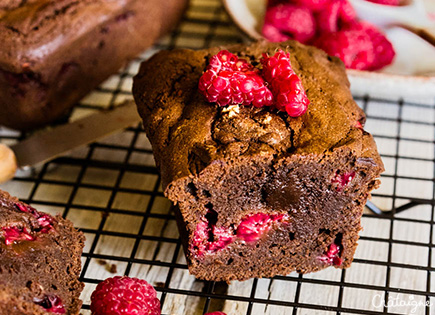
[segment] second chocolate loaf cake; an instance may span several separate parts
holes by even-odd
[[[74,104],[104,80],[116,72],[126,63],[152,44],[160,36],[168,31],[180,18],[187,4],[187,0],[85,0],[81,1],[67,0],[35,0],[31,1],[8,1],[0,3],[0,38],[1,42],[0,57],[0,124],[17,129],[26,130],[41,126],[65,116]]]
[[[269,277],[294,271],[305,273],[320,270],[329,266],[344,268],[350,266],[357,244],[363,207],[372,190],[379,184],[378,177],[384,168],[371,135],[363,130],[365,115],[353,100],[343,65],[339,59],[328,56],[319,50],[290,41],[281,44],[257,43],[250,46],[228,47],[229,51],[259,68],[263,54],[273,55],[279,47],[289,53],[294,71],[300,78],[311,103],[306,113],[296,118],[268,107],[257,108],[250,106],[221,106],[207,102],[198,90],[198,83],[211,57],[219,52],[218,48],[200,51],[182,50],[161,52],[143,64],[134,82],[134,96],[143,119],[146,132],[152,143],[156,162],[161,174],[165,195],[176,204],[175,210],[190,272],[200,279],[215,280],[243,280],[253,277]]]

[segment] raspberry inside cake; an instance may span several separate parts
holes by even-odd
[[[365,115],[353,100],[343,65],[339,59],[329,56],[317,49],[290,41],[280,44],[259,42],[249,46],[235,46],[227,49],[260,69],[264,53],[271,57],[279,48],[289,53],[294,73],[299,77],[310,103],[296,118],[275,106],[258,107],[238,105],[221,106],[208,102],[198,90],[198,83],[212,57],[220,52],[218,48],[200,51],[180,50],[159,53],[143,64],[134,82],[134,94],[148,136],[152,144],[157,165],[160,170],[165,194],[176,205],[174,209],[182,238],[190,272],[198,278],[210,280],[243,280],[253,277],[269,277],[294,271],[303,273],[316,271],[329,266],[344,268],[351,264],[357,244],[360,221],[364,205],[372,190],[379,184],[378,177],[384,168],[371,135],[363,130]]]
[[[30,206],[23,203],[5,192],[0,191],[0,314],[18,315],[61,314],[78,314],[82,303],[78,298],[84,286],[78,279],[81,268],[80,258],[84,244],[84,236],[74,228],[71,222],[59,216],[54,217],[48,214],[40,212]]]

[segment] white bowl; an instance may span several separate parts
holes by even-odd
[[[368,95],[376,97],[391,98],[410,98],[414,100],[421,98],[430,98],[435,97],[435,47],[415,34],[401,27],[391,27],[384,30],[387,36],[395,48],[396,52],[396,56],[392,64],[379,71],[373,72],[348,69],[347,71],[351,84],[352,92],[356,95]],[[267,1],[265,0],[222,0],[226,10],[237,27],[252,40],[264,39],[260,32],[264,17]]]

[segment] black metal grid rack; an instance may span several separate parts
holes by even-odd
[[[34,173],[19,177],[0,187],[43,210],[62,213],[76,224],[87,236],[81,280],[85,282],[83,314],[89,314],[90,294],[100,280],[117,274],[143,277],[157,287],[164,314],[201,314],[208,311],[225,310],[229,315],[236,314],[435,314],[435,306],[426,306],[435,303],[435,262],[433,258],[434,237],[435,171],[435,100],[408,101],[403,99],[387,100],[365,96],[355,98],[368,115],[366,129],[374,134],[387,169],[382,178],[383,184],[373,195],[373,202],[385,211],[379,214],[367,212],[363,218],[364,229],[352,268],[345,270],[329,269],[315,274],[280,276],[273,279],[256,279],[228,284],[198,281],[188,274],[170,206],[161,191],[159,177],[153,161],[151,148],[141,127],[130,128],[119,134],[77,150],[71,154],[48,163]],[[72,114],[73,119],[104,107],[113,106],[130,97],[131,78],[137,71],[139,63],[158,49],[178,47],[200,48],[243,41],[236,29],[232,27],[218,0],[194,0],[182,23],[173,33],[104,84],[81,102]],[[1,142],[12,143],[26,136],[3,128],[0,133]]]

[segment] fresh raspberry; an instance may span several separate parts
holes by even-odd
[[[290,36],[283,33],[275,26],[270,23],[264,23],[263,27],[262,28],[262,33],[263,35],[268,41],[277,43],[289,40],[291,38]]]
[[[373,45],[370,39],[365,32],[362,32],[358,30],[348,29],[344,29],[334,33],[324,34],[316,40],[315,45],[329,54],[340,58],[344,63],[347,68],[363,70],[368,70],[374,62],[375,58],[375,54],[373,50]]]
[[[377,70],[391,63],[395,55],[394,49],[391,44],[385,36],[373,26],[365,22],[359,22],[350,24],[335,33],[326,34],[319,37],[316,42],[315,45],[330,54],[339,57],[344,63],[347,68],[363,70]]]
[[[377,70],[382,68],[387,65],[391,64],[395,56],[395,51],[391,43],[375,26],[371,24],[366,22],[361,23],[356,25],[356,29],[366,32],[367,36],[371,39],[374,53],[376,57],[369,70]]]
[[[59,296],[53,295],[46,295],[42,298],[34,298],[33,301],[34,303],[39,305],[44,308],[48,312],[54,313],[57,314],[65,314],[66,312],[64,305],[62,301]]]
[[[341,173],[337,171],[335,175],[332,179],[331,181],[333,184],[337,184],[337,190],[341,191],[342,190],[348,185],[349,185],[354,178],[356,173],[354,171],[341,174]]]
[[[268,232],[274,222],[280,222],[288,218],[283,214],[271,215],[263,213],[257,213],[247,217],[242,220],[237,229],[237,236],[241,239],[246,242],[255,242],[259,240],[261,236]]]
[[[303,88],[301,80],[299,78],[293,70],[290,61],[290,54],[278,49],[274,56],[270,57],[264,53],[261,62],[263,65],[263,76],[270,85],[274,98],[274,105],[278,110],[287,112],[290,117],[297,117],[302,115],[306,112],[310,102]]]
[[[312,11],[317,12],[323,10],[330,4],[331,0],[292,0],[288,2],[291,2],[307,8],[311,10]]]
[[[281,42],[291,38],[303,43],[310,43],[332,55],[339,57],[344,63],[347,68],[372,71],[380,69],[388,65],[393,61],[395,54],[393,46],[384,35],[375,27],[365,22],[358,22],[356,13],[348,0],[289,0],[285,1],[275,0],[270,0],[266,13],[262,32],[264,37],[273,42]],[[373,2],[391,5],[400,5],[402,0],[367,0]]]
[[[201,94],[205,96],[208,102],[215,102],[221,106],[242,104],[243,105],[252,105],[256,107],[268,106],[272,105],[272,94],[269,89],[265,86],[265,82],[256,69],[250,64],[246,60],[240,59],[235,55],[225,50],[223,50],[211,58],[206,70],[200,78],[198,87]]]
[[[338,28],[339,15],[341,6],[340,1],[333,1],[317,14],[317,20],[318,30],[322,33],[326,33],[337,32]]]
[[[201,256],[208,252],[213,253],[218,251],[224,248],[228,245],[233,242],[234,238],[234,234],[230,228],[224,227],[217,227],[209,221],[202,221],[198,223],[194,235],[191,247],[191,249],[196,255]]]
[[[356,12],[353,7],[348,0],[342,0],[341,2],[340,0],[341,7],[340,5],[339,18],[341,19],[341,23],[352,23],[357,21],[357,16]]]
[[[14,226],[10,227],[4,227],[2,228],[4,240],[6,245],[11,245],[16,242],[19,241],[34,241],[35,239],[25,227],[21,228]]]
[[[379,4],[394,6],[400,6],[401,4],[401,0],[365,0],[367,1]]]
[[[329,3],[323,10],[318,12],[317,16],[318,31],[321,33],[327,33],[336,32],[348,23],[352,23],[356,21],[356,13],[350,3],[346,0],[337,0]]]
[[[268,0],[267,4],[267,8],[268,8],[281,4],[287,3],[290,1],[288,0]]]
[[[334,243],[329,246],[327,251],[323,255],[318,258],[325,263],[330,264],[332,264],[336,266],[340,266],[341,265],[343,261],[340,257],[341,253],[341,246]]]
[[[270,40],[267,36],[271,34],[268,28],[271,25],[278,29],[283,36],[296,40],[304,44],[314,37],[316,31],[315,20],[310,10],[306,8],[290,4],[280,4],[267,10],[265,17],[265,23],[266,29],[263,28],[263,35]]]
[[[160,315],[160,303],[155,290],[151,285],[144,280],[134,278],[117,276],[100,282],[91,296],[91,305],[90,307],[93,315]]]
[[[253,66],[244,59],[240,59],[235,55],[226,50],[222,50],[215,55],[210,58],[210,61],[207,67],[207,70],[211,70],[216,73],[218,73],[221,71],[250,71],[254,70]]]

